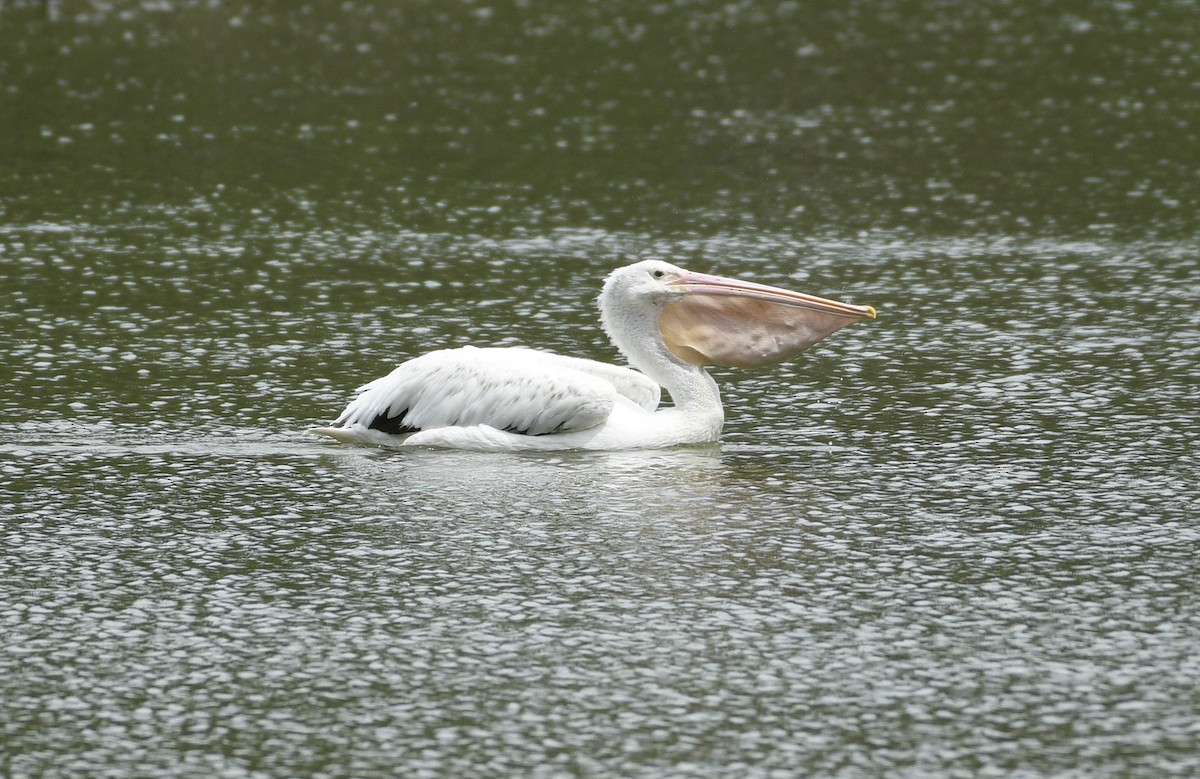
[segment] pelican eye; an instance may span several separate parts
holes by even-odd
[[[663,278],[666,272],[661,269],[657,269],[652,272],[653,277],[658,278]]]

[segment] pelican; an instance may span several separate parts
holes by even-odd
[[[692,272],[663,261],[647,260],[614,270],[607,278],[598,300],[603,329],[634,369],[524,348],[458,348],[435,351],[404,362],[387,375],[364,385],[333,424],[311,430],[345,442],[390,446],[425,446],[484,451],[645,449],[716,442],[723,426],[724,413],[717,385],[704,367],[709,365],[754,368],[780,363],[848,324],[877,317],[873,307],[848,304],[756,283]],[[669,392],[674,405],[659,409],[662,388]]]

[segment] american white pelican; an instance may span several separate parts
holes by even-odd
[[[312,430],[348,442],[394,446],[430,446],[489,451],[656,448],[717,441],[724,418],[718,387],[703,366],[759,367],[780,363],[849,323],[877,316],[873,307],[852,305],[755,283],[691,272],[662,261],[647,260],[613,271],[606,280],[599,301],[603,330],[637,370],[522,348],[461,348],[436,351],[404,362],[389,374],[358,388],[356,397],[331,426]],[[658,410],[661,388],[667,389],[675,405]]]

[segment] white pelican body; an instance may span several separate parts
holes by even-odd
[[[755,367],[779,363],[848,323],[875,316],[874,310],[763,285],[689,272],[665,262],[649,260],[615,270],[606,280],[599,302],[604,330],[637,370],[522,348],[462,348],[437,351],[406,361],[386,376],[364,385],[333,426],[312,430],[346,442],[392,446],[431,446],[490,451],[656,448],[716,442],[725,419],[718,388],[703,366],[710,364]],[[662,387],[669,391],[675,406],[658,409]]]

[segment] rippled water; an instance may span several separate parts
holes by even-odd
[[[0,345],[5,373],[0,403],[0,774],[16,776],[1190,776],[1200,773],[1200,591],[1196,384],[1200,350],[1195,194],[1195,11],[1186,4],[1062,13],[991,2],[955,12],[918,3],[911,15],[885,4],[619,6],[561,11],[448,4],[273,8],[212,4],[61,4],[0,8]],[[643,255],[876,306],[881,318],[841,331],[800,360],[772,372],[716,371],[729,416],[721,445],[659,452],[486,455],[433,451],[385,452],[328,444],[302,432],[337,415],[353,387],[417,352],[461,343],[528,344],[611,361],[592,302],[605,271]]]

